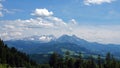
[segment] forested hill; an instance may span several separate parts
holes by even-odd
[[[34,61],[29,60],[29,58],[26,54],[16,50],[14,47],[8,48],[6,44],[4,44],[4,43],[1,39],[0,42],[0,68],[4,68],[15,67],[19,67],[32,68],[37,65],[35,64],[37,63],[32,62]]]
[[[99,54],[96,60],[93,56],[91,56],[86,59],[84,59],[82,53],[79,54],[81,55],[74,57],[70,56],[70,55],[69,51],[66,51],[65,56],[62,56],[56,53],[54,53],[50,56],[49,61],[49,63],[43,64],[39,64],[39,65],[30,60],[29,61],[29,56],[26,55],[26,54],[16,50],[14,47],[8,48],[6,44],[4,44],[4,43],[1,39],[0,42],[0,68],[120,68],[120,61],[114,58],[114,56],[109,53],[106,56],[104,60]]]

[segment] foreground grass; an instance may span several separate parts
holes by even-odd
[[[7,64],[0,64],[0,68],[12,68]]]

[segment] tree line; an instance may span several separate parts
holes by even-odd
[[[32,68],[37,65],[34,61],[30,60],[28,55],[25,53],[23,53],[19,51],[15,48],[13,47],[9,48],[6,44],[4,44],[3,40],[0,39],[0,64],[1,68],[3,64],[4,66],[5,64],[5,68],[14,67],[23,67]],[[18,44],[19,44],[19,43],[18,42]]]
[[[45,64],[36,64],[36,62],[32,61],[27,54],[19,51],[13,47],[10,48],[5,44],[4,43],[0,38],[0,68],[9,68],[18,67],[33,68],[120,68],[120,61],[114,58],[114,56],[109,53],[107,53],[105,58],[101,58],[101,57],[99,54],[96,60],[93,56],[88,57],[88,59],[84,59],[81,53],[80,53],[78,57],[74,57],[70,56],[70,55],[69,51],[66,52],[64,56],[64,57],[60,55],[59,54],[54,52],[50,57],[49,59],[49,63]],[[3,66],[4,65],[6,66]]]
[[[91,56],[87,59],[83,59],[81,52],[80,55],[76,58],[70,56],[68,51],[65,56],[66,57],[61,57],[59,54],[55,53],[52,54],[49,61],[50,68],[120,68],[120,61],[117,60],[113,57],[114,56],[109,53],[107,53],[105,58],[104,59],[100,57],[102,56],[98,55],[97,59],[93,58],[93,56]]]

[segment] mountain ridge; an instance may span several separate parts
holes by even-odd
[[[50,53],[56,51],[54,52],[58,52],[62,54],[63,54],[63,51],[68,51],[66,50],[76,53],[81,52],[85,54],[99,54],[104,55],[108,52],[109,52],[116,56],[120,57],[120,55],[117,54],[120,53],[120,47],[119,45],[111,44],[102,44],[95,42],[89,42],[83,39],[76,37],[78,36],[73,35],[71,36],[67,35],[63,35],[58,38],[54,38],[56,39],[51,40],[48,42],[42,42],[34,40],[19,40],[9,41],[5,41],[7,45],[8,44],[10,45],[8,46],[13,46],[17,48],[22,51],[26,52],[27,53]],[[18,44],[19,43],[21,44]]]
[[[31,36],[20,39],[18,40],[31,41],[36,41],[45,42],[49,42],[56,39],[57,38],[53,35],[43,35],[37,36],[39,35],[35,35]]]

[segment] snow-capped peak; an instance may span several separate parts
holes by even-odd
[[[21,40],[23,40],[36,41],[45,42],[49,42],[56,39],[53,35],[44,35],[38,36],[34,35],[34,36],[24,38]]]

